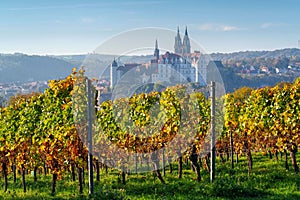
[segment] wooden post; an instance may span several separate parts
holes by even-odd
[[[165,156],[164,149],[163,147],[162,154],[162,164],[163,176],[165,176]]]
[[[91,195],[94,193],[94,189],[93,172],[93,167],[92,144],[92,131],[93,121],[92,114],[93,110],[92,101],[92,97],[94,99],[92,96],[91,87],[91,82],[87,77],[87,90],[88,106],[87,112],[88,118],[88,125],[87,129],[88,129],[87,135],[88,147],[88,164],[89,182],[89,195]]]
[[[234,153],[233,138],[231,130],[230,132],[230,144],[231,158],[231,169],[234,169]]]
[[[134,156],[135,164],[135,173],[138,174],[138,158],[136,150],[134,155],[136,156]]]
[[[215,135],[215,82],[212,81],[211,84],[211,131],[211,155],[210,172],[210,181],[213,182],[215,178],[215,167],[216,157],[215,140],[216,140]]]

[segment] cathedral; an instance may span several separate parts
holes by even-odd
[[[181,40],[179,29],[179,27],[178,26],[177,33],[177,34],[175,38],[175,42],[174,49],[176,54],[183,55],[187,55],[191,53],[191,49],[189,37],[188,36],[187,28],[186,26],[185,33],[183,40],[183,43]]]
[[[132,80],[136,84],[156,83],[159,82],[164,83],[167,85],[172,85],[180,83],[196,82],[202,85],[206,85],[206,80],[207,62],[204,55],[201,54],[200,51],[195,51],[191,54],[191,47],[190,40],[188,34],[187,27],[186,27],[184,36],[182,41],[178,27],[174,45],[174,53],[171,52],[167,52],[161,55],[159,49],[157,40],[155,41],[155,45],[153,57],[149,63],[141,64],[126,64],[120,65],[114,60],[110,67],[110,87],[113,88],[125,74],[129,72],[134,70],[134,74],[131,74]],[[145,69],[147,70],[140,70]]]

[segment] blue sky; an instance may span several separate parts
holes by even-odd
[[[0,29],[1,33],[0,42],[0,53],[11,53],[18,52],[30,54],[77,54],[91,52],[104,41],[112,36],[124,31],[136,28],[149,27],[158,27],[176,30],[178,25],[183,33],[185,26],[188,26],[189,36],[199,43],[209,52],[228,52],[252,50],[268,50],[299,47],[298,42],[300,38],[300,19],[299,15],[300,1],[296,0],[199,0],[172,1],[156,0],[145,1],[137,0],[123,1],[119,0],[103,1],[92,0],[88,1],[78,0],[67,1],[59,0],[46,1],[36,0],[2,1],[0,9]]]

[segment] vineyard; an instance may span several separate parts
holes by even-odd
[[[118,169],[120,184],[127,185],[126,178],[131,174],[140,171],[152,171],[164,186],[167,167],[171,171],[177,170],[177,180],[183,179],[184,173],[183,166],[189,163],[192,172],[196,177],[194,183],[204,180],[203,171],[208,171],[210,156],[209,152],[210,106],[210,100],[202,91],[190,91],[188,87],[183,85],[177,85],[160,92],[156,91],[146,94],[136,94],[129,98],[123,98],[112,101],[103,102],[96,111],[93,127],[93,165],[96,173],[95,180],[100,181],[100,170]],[[55,80],[49,81],[49,88],[41,94],[18,95],[10,99],[7,106],[0,109],[0,159],[4,192],[9,190],[9,176],[15,183],[19,175],[22,183],[22,192],[27,193],[27,182],[28,174],[32,173],[34,182],[38,182],[41,176],[50,174],[52,178],[50,190],[52,195],[56,194],[58,182],[70,175],[72,182],[78,182],[78,193],[82,194],[84,190],[84,175],[87,170],[88,151],[86,146],[87,140],[85,134],[87,129],[85,87],[75,83],[85,83],[85,78],[82,70],[74,71],[71,75],[62,80]],[[257,153],[278,159],[279,155],[285,159],[285,168],[289,170],[289,159],[296,176],[300,172],[296,157],[300,142],[300,78],[293,83],[281,83],[273,87],[267,87],[259,89],[242,88],[217,100],[220,105],[224,102],[224,107],[219,106],[218,113],[219,118],[223,112],[224,119],[216,118],[218,135],[216,145],[216,152],[221,163],[231,160],[231,170],[235,171],[235,164],[246,158],[248,174],[251,177],[255,160],[252,155]],[[173,170],[173,162],[178,164]]]

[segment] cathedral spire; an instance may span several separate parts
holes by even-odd
[[[177,34],[175,38],[174,50],[176,54],[181,54],[182,52],[182,43],[179,30],[179,25],[177,28]]]
[[[191,53],[190,41],[188,36],[187,27],[186,25],[185,34],[183,39],[182,50],[183,54],[187,54]]]
[[[158,42],[156,38],[155,44],[154,57],[157,61],[159,59],[159,55]]]

